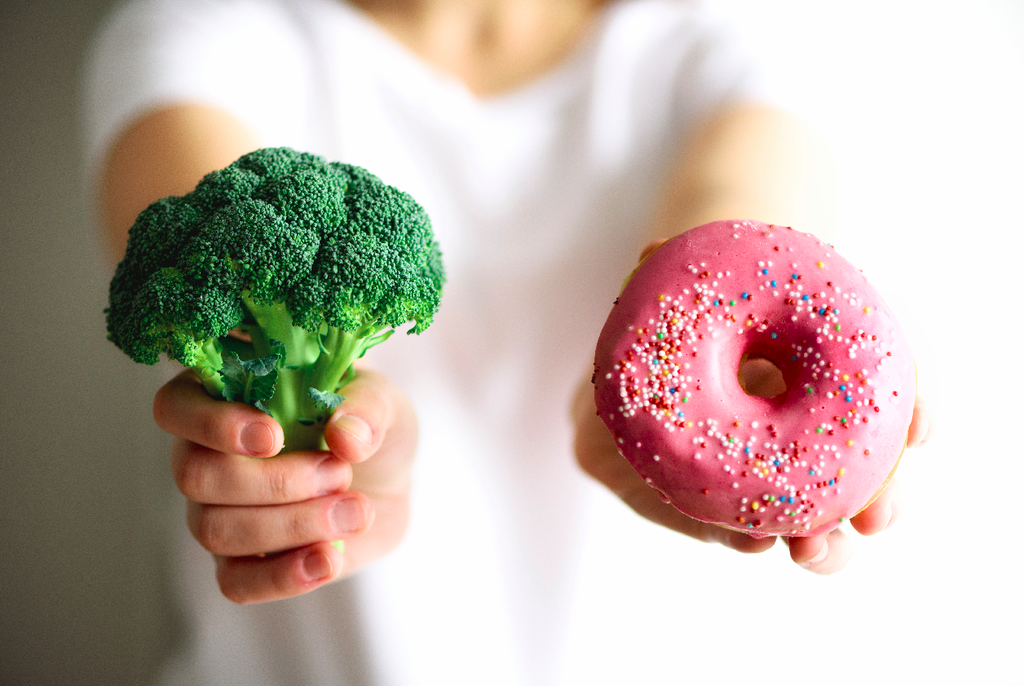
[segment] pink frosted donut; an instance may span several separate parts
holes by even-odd
[[[718,221],[692,229],[661,246],[637,268],[614,305],[597,343],[594,382],[598,413],[611,431],[622,454],[664,500],[691,517],[762,537],[770,535],[805,536],[827,533],[864,508],[888,482],[905,445],[916,393],[915,369],[909,346],[888,307],[859,271],[833,249],[810,234],[752,221]],[[740,364],[760,358],[769,360],[780,372],[786,389],[770,399],[747,394],[741,384]]]

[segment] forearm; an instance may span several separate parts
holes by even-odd
[[[137,214],[155,200],[172,195],[182,195],[192,190],[201,178],[209,172],[226,166],[242,155],[258,147],[257,138],[234,118],[218,110],[200,105],[176,105],[144,115],[125,130],[109,151],[103,167],[99,201],[102,220],[112,257],[118,261],[124,253],[129,230]]]
[[[722,219],[752,219],[794,227],[831,241],[835,226],[835,175],[831,157],[822,139],[808,124],[787,113],[760,107],[738,107],[721,112],[709,119],[681,149],[664,191],[649,239],[668,237],[710,221]]]

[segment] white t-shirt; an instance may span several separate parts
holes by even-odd
[[[421,436],[409,534],[398,550],[354,578],[296,599],[252,607],[235,607],[218,595],[209,557],[182,532],[180,590],[192,630],[190,642],[163,677],[168,684],[525,684],[577,683],[576,660],[634,660],[628,655],[565,656],[564,646],[587,644],[569,602],[580,566],[601,562],[581,541],[597,488],[574,465],[568,407],[574,388],[589,372],[594,343],[619,287],[635,262],[668,166],[695,125],[724,104],[761,97],[749,64],[727,35],[687,2],[640,0],[611,4],[583,41],[552,71],[524,87],[496,97],[476,98],[461,83],[425,64],[356,10],[337,0],[141,0],[117,11],[98,38],[87,81],[86,140],[94,168],[118,134],[138,116],[163,105],[187,102],[217,106],[246,122],[267,146],[286,145],[364,167],[416,197],[431,215],[450,278],[435,322],[422,336],[395,336],[370,355],[407,392],[420,412]],[[609,587],[609,598],[636,591]]]

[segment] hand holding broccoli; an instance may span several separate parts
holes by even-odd
[[[400,542],[408,522],[410,475],[417,435],[415,416],[405,396],[383,376],[361,369],[346,387],[346,400],[325,426],[324,435],[329,451],[295,451],[269,459],[254,459],[278,454],[284,435],[274,419],[248,405],[216,401],[207,394],[195,373],[189,369],[164,386],[156,396],[153,412],[160,427],[176,436],[172,453],[172,470],[179,490],[188,498],[188,525],[195,539],[215,556],[217,581],[224,596],[237,603],[262,602],[299,595],[353,572],[386,554]],[[344,553],[329,542],[344,540]]]
[[[427,215],[412,198],[363,170],[283,148],[259,150],[204,178],[190,194],[157,200],[139,215],[130,233],[127,252],[112,281],[107,319],[109,338],[137,362],[154,364],[162,353],[190,367],[157,394],[153,411],[159,425],[177,437],[172,458],[175,481],[189,501],[188,523],[195,538],[216,557],[222,593],[236,602],[257,602],[301,594],[382,556],[400,541],[408,519],[409,475],[416,442],[415,416],[405,397],[380,374],[355,370],[352,363],[407,322],[413,334],[429,327],[439,303],[444,274]],[[346,541],[345,554],[329,541]]]

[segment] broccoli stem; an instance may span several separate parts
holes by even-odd
[[[383,328],[372,322],[350,333],[337,327],[325,326],[320,332],[312,333],[294,325],[284,303],[261,304],[244,295],[243,301],[256,324],[241,326],[251,337],[256,358],[274,353],[275,348],[270,341],[284,343],[285,359],[279,370],[274,395],[263,404],[281,425],[285,435],[285,450],[323,449],[322,431],[332,410],[317,407],[309,392],[310,388],[334,393],[352,378],[352,363],[364,354],[367,349],[387,339],[394,331],[390,328]]]
[[[309,386],[325,391],[335,391],[341,386],[354,361],[365,352],[364,338],[355,333],[346,332],[336,327],[328,327],[326,334],[320,338],[321,355],[311,371]],[[310,407],[314,406],[310,397]]]
[[[261,304],[244,294],[241,299],[259,327],[242,326],[252,337],[256,354],[259,358],[272,353],[270,341],[275,340],[285,345],[286,352],[285,367],[302,367],[314,363],[320,355],[317,335],[293,324],[291,315],[282,301],[267,305]]]
[[[309,393],[310,387],[323,391],[336,392],[353,377],[353,362],[362,356],[368,348],[386,339],[392,332],[391,328],[383,331],[374,326],[366,326],[355,332],[347,332],[335,327],[329,327],[319,339],[320,355],[312,366],[301,369],[282,369],[278,382],[278,390],[268,404],[275,416],[292,418],[288,426],[281,422],[285,432],[285,444],[289,450],[314,449],[323,449],[322,431],[333,411],[317,407]]]
[[[204,341],[197,358],[197,362],[192,367],[197,373],[205,389],[212,397],[221,398],[224,385],[220,371],[223,366],[223,349],[219,340],[211,338]]]
[[[303,450],[318,450],[326,448],[323,438],[323,430],[331,411],[318,411],[314,408],[308,407],[308,368],[293,369],[285,368],[280,370],[275,395],[266,404],[281,425],[284,433],[284,445],[286,451]]]

